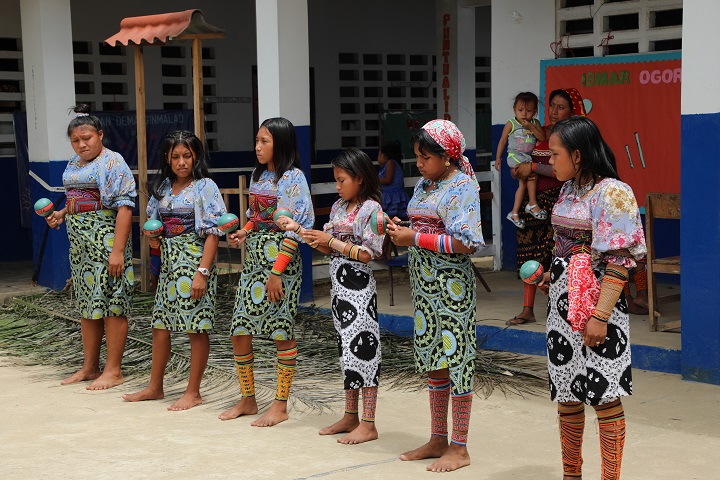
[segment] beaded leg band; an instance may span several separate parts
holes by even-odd
[[[275,400],[287,401],[288,399],[295,371],[295,366],[297,354],[297,347],[293,347],[286,350],[278,350],[277,355],[278,362],[277,369],[278,376]]]
[[[575,404],[558,404],[558,419],[561,443],[563,467],[563,472],[565,476],[581,478],[582,474],[582,447],[585,419],[585,406],[582,402]]]
[[[467,440],[471,413],[471,409],[473,396],[473,391],[458,395],[452,395],[452,418],[453,426],[451,439],[451,443],[462,446],[467,445]]]
[[[250,353],[239,355],[234,355],[235,365],[238,375],[240,386],[242,397],[251,397],[255,396],[254,375],[254,353],[251,351]]]
[[[602,471],[602,480],[616,480],[620,479],[620,472],[625,440],[626,426],[623,406],[619,401],[608,406],[601,406],[596,408],[598,420],[600,440]]]
[[[357,415],[359,410],[358,411],[359,399],[359,389],[346,389],[345,392],[345,405],[346,403],[345,412],[347,414],[353,414]]]
[[[428,378],[429,395],[431,415],[431,435],[448,437],[448,428],[447,417],[448,413],[451,383],[449,378]]]
[[[363,410],[362,421],[369,422],[375,422],[375,416],[377,400],[378,387],[377,386],[373,387],[362,387],[363,405]]]

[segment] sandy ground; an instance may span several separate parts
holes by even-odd
[[[198,478],[289,479],[405,479],[434,478],[439,475],[457,479],[562,479],[559,446],[554,406],[546,397],[505,397],[497,392],[487,399],[475,398],[469,444],[473,465],[445,475],[424,471],[430,461],[399,462],[398,455],[427,441],[429,427],[427,392],[409,393],[380,389],[377,424],[381,437],[376,441],[354,446],[336,444],[335,438],[318,436],[318,429],[333,422],[340,414],[291,411],[290,420],[272,428],[250,427],[253,416],[225,422],[216,419],[221,408],[217,403],[183,412],[165,411],[175,398],[130,405],[119,398],[131,388],[127,386],[101,392],[86,391],[85,384],[60,387],[59,374],[46,367],[15,366],[8,357],[0,357],[0,478],[5,479],[133,479]],[[635,370],[635,395],[625,400],[628,423],[628,437],[623,464],[623,479],[719,479],[720,471],[714,453],[720,451],[720,387],[683,381],[677,376]],[[599,446],[594,415],[589,410],[585,436],[585,479],[599,479]]]

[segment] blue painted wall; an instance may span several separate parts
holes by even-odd
[[[682,142],[681,147],[681,215],[682,219],[681,238],[682,270],[692,274],[685,275],[681,284],[682,352],[682,374],[685,379],[720,384],[720,311],[718,307],[718,293],[720,289],[720,218],[718,207],[720,203],[720,162],[716,161],[717,140],[720,135],[720,113],[682,116],[681,127]]]
[[[51,229],[48,234],[40,269],[38,284],[55,289],[62,289],[70,277],[69,253],[69,244],[65,224],[62,224],[59,230]],[[62,186],[62,174],[67,164],[67,160],[46,162],[30,162],[30,169],[48,184],[52,186]],[[42,240],[47,225],[43,217],[32,215],[32,234],[33,256],[35,267],[38,268],[39,253]],[[42,197],[50,198],[56,204],[56,208],[64,208],[64,202],[58,204],[58,200],[62,194],[48,191],[35,180],[30,179],[31,203]]]
[[[29,260],[33,258],[32,243],[32,229],[21,227],[20,203],[17,170],[17,159],[13,157],[1,157],[0,162],[3,174],[0,178],[0,204],[4,207],[3,237],[3,247],[0,251],[0,262],[4,262],[24,260]]]

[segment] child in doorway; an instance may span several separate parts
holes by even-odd
[[[498,144],[495,165],[496,170],[500,171],[501,165],[502,153],[507,144],[507,163],[512,172],[520,163],[532,162],[531,153],[537,141],[545,140],[545,134],[539,121],[534,118],[538,110],[538,98],[533,92],[521,92],[516,97],[513,105],[514,117],[509,120],[505,126]],[[523,220],[519,216],[519,211],[527,190],[529,200],[525,210],[535,218],[542,220],[547,219],[547,211],[540,209],[536,198],[537,186],[537,179],[518,179],[519,184],[515,194],[513,210],[506,217],[518,228],[523,229],[525,225]]]
[[[370,158],[359,149],[349,149],[344,151],[331,162],[339,197],[332,207],[329,220],[322,230],[304,230],[302,235],[307,243],[326,254],[331,254],[330,266],[332,310],[340,348],[340,364],[343,375],[346,404],[344,416],[337,422],[319,431],[320,435],[348,433],[336,441],[345,444],[357,444],[378,439],[378,433],[374,423],[381,358],[379,326],[377,312],[377,290],[373,272],[368,262],[381,255],[384,233],[373,233],[370,221],[372,217],[382,213],[380,202],[382,198],[377,176]],[[362,389],[362,418],[358,416],[359,390]],[[286,218],[286,229],[296,228],[296,222]]]

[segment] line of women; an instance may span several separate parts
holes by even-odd
[[[381,363],[376,284],[368,262],[380,256],[384,235],[371,225],[383,216],[380,186],[372,162],[361,150],[347,149],[331,162],[339,198],[333,205],[329,220],[320,231],[313,229],[315,219],[308,184],[299,166],[299,154],[293,125],[285,118],[271,118],[262,123],[255,140],[256,164],[249,190],[248,224],[227,237],[233,247],[245,243],[247,256],[239,282],[232,319],[231,338],[241,397],[235,406],[220,414],[222,421],[259,413],[255,397],[253,335],[271,336],[277,346],[277,388],[274,402],[252,425],[270,427],[288,419],[287,404],[299,354],[293,330],[302,275],[298,246],[301,241],[331,256],[332,310],[336,330],[346,402],[343,418],[320,431],[320,435],[344,434],[337,442],[353,445],[378,438],[375,419]],[[599,415],[604,480],[618,478],[626,425],[619,397],[632,393],[627,308],[623,291],[628,271],[644,253],[644,239],[632,190],[617,179],[613,155],[594,124],[581,116],[558,121],[550,133],[549,146],[553,176],[565,183],[552,210],[556,239],[552,265],[539,287],[550,292],[548,352],[552,399],[558,403],[565,478],[580,478],[584,404],[591,404]],[[483,244],[477,179],[466,157],[464,136],[451,121],[433,120],[411,138],[421,178],[408,205],[409,228],[390,221],[386,231],[396,245],[408,247],[412,298],[415,314],[414,353],[417,372],[427,372],[430,410],[430,441],[401,455],[402,460],[437,458],[427,469],[436,472],[452,471],[470,464],[467,443],[474,386],[476,288],[470,255]],[[123,382],[121,367],[133,281],[129,232],[136,185],[122,156],[103,147],[100,121],[83,107],[77,107],[78,116],[70,122],[67,132],[76,153],[63,176],[68,198],[67,207],[46,217],[51,228],[67,220],[73,279],[81,313],[85,360],[82,368],[62,383],[93,380],[88,389],[110,388]],[[216,220],[227,211],[216,184],[209,178],[203,143],[190,132],[174,132],[163,143],[160,174],[152,190],[147,215],[163,222],[163,237],[149,242],[163,251],[152,322],[152,369],[148,387],[122,397],[129,402],[164,398],[163,379],[170,352],[170,332],[187,332],[191,342],[191,366],[187,390],[169,409],[183,411],[201,403],[200,385],[209,355],[208,332],[213,328],[217,274],[214,262],[220,234]],[[99,352],[103,334],[107,336],[108,358],[103,372],[99,367]],[[287,210],[291,215],[273,218],[277,210]]]

